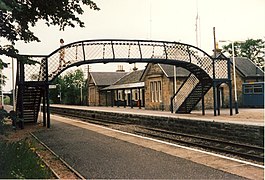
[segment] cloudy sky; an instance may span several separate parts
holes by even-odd
[[[59,31],[59,27],[47,27],[43,22],[39,22],[36,27],[32,28],[35,34],[40,38],[41,42],[28,43],[18,42],[15,47],[19,50],[21,54],[49,54],[59,47],[59,39],[63,38],[66,44],[80,40],[97,39],[105,38],[110,39],[146,39],[172,41],[178,41],[197,46],[196,39],[196,21],[197,11],[199,16],[198,29],[199,47],[211,55],[213,46],[213,27],[216,27],[216,40],[245,40],[250,38],[257,39],[265,39],[265,0],[171,0],[93,0],[102,10],[96,11],[91,10],[87,7],[84,8],[86,12],[80,17],[85,23],[86,28],[68,28],[64,31]],[[91,66],[91,71],[115,71],[117,68],[117,64],[96,64]],[[127,72],[133,67],[124,63],[124,68]],[[10,76],[11,68],[7,68],[4,73],[9,76],[11,82]],[[10,83],[8,83],[4,89],[10,89]],[[140,64],[137,67],[142,68],[145,66]],[[225,44],[220,43],[219,47]]]

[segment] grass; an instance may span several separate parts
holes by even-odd
[[[36,155],[34,146],[31,146],[31,145],[30,141],[25,140],[21,140],[17,142],[0,142],[0,179],[49,179],[53,177],[52,173],[46,166],[40,158]]]
[[[0,167],[0,179],[50,179],[54,177],[50,169],[46,167],[42,160],[37,156],[35,146],[29,138],[25,138],[18,141],[8,141],[3,139],[6,139],[1,137],[8,136],[8,131],[12,131],[11,124],[6,124],[6,120],[9,115],[6,111],[0,110]]]

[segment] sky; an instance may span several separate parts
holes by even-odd
[[[66,44],[81,40],[100,39],[145,39],[171,41],[176,41],[197,46],[211,55],[214,46],[213,33],[213,27],[215,27],[216,40],[244,41],[248,39],[265,39],[265,0],[170,0],[92,0],[98,5],[101,10],[99,11],[90,10],[88,7],[84,7],[85,13],[79,17],[85,24],[85,28],[78,27],[74,28],[67,27],[65,31],[59,31],[59,27],[47,27],[42,20],[37,25],[31,29],[41,41],[29,43],[17,42],[15,46],[21,54],[36,54],[47,55],[59,47],[59,39],[63,38]],[[106,64],[92,64],[89,71],[115,71],[120,63],[110,63]],[[4,70],[4,75],[8,76],[8,80],[7,84],[3,90],[11,90],[11,74],[12,68],[10,67]],[[122,64],[126,71],[130,71],[134,66],[130,64]],[[196,40],[196,21],[197,13],[199,18],[197,29],[198,44]],[[137,64],[138,69],[143,69],[146,64]],[[227,43],[221,42],[220,41],[219,48]],[[2,58],[7,62],[11,62],[11,60]],[[0,39],[2,43],[6,42]]]

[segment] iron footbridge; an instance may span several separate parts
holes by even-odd
[[[86,64],[122,62],[129,63],[157,63],[173,65],[187,69],[191,73],[176,93],[171,98],[171,111],[177,113],[190,113],[201,100],[204,113],[204,95],[213,87],[214,113],[218,108],[218,89],[221,84],[225,83],[229,86],[230,110],[232,116],[232,101],[230,69],[230,63],[229,59],[222,55],[217,57],[213,57],[197,47],[191,45],[178,42],[159,41],[147,40],[132,40],[110,39],[99,39],[97,40],[87,40],[74,42],[63,46],[57,49],[48,55],[23,55],[27,58],[35,61],[35,64],[27,64],[21,59],[17,59],[18,64],[17,75],[17,111],[23,122],[21,122],[22,128],[24,122],[36,122],[40,105],[43,102],[43,121],[45,126],[50,127],[49,106],[49,85],[64,71],[69,68]]]

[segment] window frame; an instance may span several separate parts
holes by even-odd
[[[150,81],[150,90],[151,102],[162,102],[162,82],[158,80],[154,81]]]

